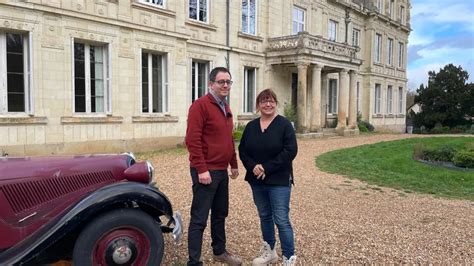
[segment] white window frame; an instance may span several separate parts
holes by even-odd
[[[24,33],[26,32],[6,31],[0,29],[0,115],[17,115],[26,114],[31,115],[34,113],[33,96],[33,78],[32,45],[32,32]],[[23,39],[23,69],[24,107],[23,106],[24,111],[16,112],[18,111],[8,111],[8,93],[7,70],[7,44],[6,35],[9,34],[14,34],[21,35]]]
[[[337,35],[338,27],[338,22],[334,20],[330,19],[329,18],[328,25],[328,40],[336,42],[337,41],[338,33]]]
[[[360,47],[360,30],[356,28],[353,28],[352,33],[352,44],[353,46]]]
[[[302,8],[295,6],[293,6],[292,13],[292,32],[293,34],[297,34],[298,32],[305,31],[306,10]],[[298,20],[298,17],[299,13],[297,12],[301,12],[302,16],[302,20]],[[295,16],[296,13],[296,18]],[[295,27],[296,25],[296,29]]]
[[[386,108],[387,110],[387,114],[393,114],[393,87],[392,85],[388,85],[387,88],[387,104]]]
[[[403,68],[404,66],[404,44],[403,42],[399,42],[398,60],[398,66],[399,68]]]
[[[389,17],[393,19],[395,17],[394,14],[395,16],[394,11],[394,4],[395,6],[394,0],[389,0]]]
[[[191,62],[191,70],[190,68],[191,74],[190,76],[191,80],[190,86],[191,94],[191,102],[193,102],[199,98],[199,87],[199,67],[198,69],[199,64],[205,64],[205,68],[204,73],[205,73],[204,88],[204,95],[207,93],[208,89],[209,75],[208,77],[210,66],[210,62],[208,61],[193,60]],[[192,72],[194,63],[196,66],[194,70],[196,72],[194,73],[196,78],[193,81],[193,74]],[[193,97],[192,86],[193,84],[194,86],[194,99]]]
[[[387,63],[389,66],[393,66],[393,46],[394,40],[392,38],[388,38],[387,45]]]
[[[169,112],[168,107],[169,109],[168,98],[168,87],[169,89],[168,82],[168,55],[163,53],[156,53],[151,51],[145,50],[141,50],[141,61],[143,58],[143,53],[147,53],[148,87],[148,112],[143,112],[143,93],[142,88],[143,80],[143,76],[141,76],[140,91],[141,99],[140,112],[144,114],[164,114]],[[153,101],[154,97],[153,92],[153,81],[152,56],[157,55],[162,57],[161,64],[161,74],[163,82],[162,95],[162,111],[153,112]],[[144,62],[140,62],[140,73],[142,73],[142,63]]]
[[[398,90],[398,112],[399,114],[403,114],[404,112],[403,108],[403,104],[404,100],[403,102],[404,97],[403,92],[403,87],[399,87]]]
[[[209,19],[209,1],[211,0],[205,0],[206,8],[206,19],[204,20],[201,19],[199,15],[200,14],[199,11],[201,7],[200,4],[201,6],[200,0],[195,0],[196,2],[196,18],[191,18],[191,12],[190,14],[191,5],[191,1],[192,0],[188,1],[188,17],[189,19],[205,23],[208,23]]]
[[[259,0],[242,0],[242,17],[241,15],[242,21],[242,32],[248,34],[253,35],[257,35],[257,29],[258,15],[257,17],[258,11],[258,5],[257,1]],[[253,1],[254,5],[255,5],[254,9],[255,11],[253,24],[254,26],[253,31],[252,33],[251,24],[251,18],[250,13],[251,9],[250,7],[251,1]],[[244,25],[244,7],[243,2],[247,2],[247,21],[246,25]],[[246,26],[246,31],[244,27],[244,26]]]
[[[141,3],[155,7],[157,7],[164,8],[166,3],[166,0],[138,0],[139,3]],[[159,3],[160,1],[161,3],[161,4]]]
[[[375,84],[374,93],[374,114],[381,114],[381,84],[377,84],[379,83]]]
[[[244,67],[243,92],[243,113],[254,113],[255,111],[255,105],[257,86],[257,75],[258,73],[257,68],[253,67]],[[254,71],[254,73],[253,80],[249,80],[248,76],[249,72],[250,71]],[[253,90],[250,94],[249,89],[249,82],[253,82]],[[249,98],[251,99],[250,104],[249,103]]]
[[[71,50],[72,54],[72,89],[73,87],[72,96],[72,107],[74,115],[102,115],[104,114],[111,115],[112,111],[112,107],[111,100],[112,97],[110,87],[111,89],[111,71],[110,62],[111,46],[106,43],[98,43],[71,38],[72,40]],[[104,93],[103,100],[104,110],[100,112],[91,112],[91,97],[90,64],[90,46],[92,45],[102,48],[103,56],[103,71]],[[75,109],[75,60],[74,44],[76,43],[80,43],[84,45],[84,49],[85,83],[85,89],[86,107],[85,112],[77,112]]]
[[[328,114],[337,114],[338,112],[338,95],[339,89],[338,85],[339,81],[336,79],[329,79],[328,82],[328,100],[327,98],[328,106]],[[334,84],[332,88],[331,85],[331,84]]]
[[[377,33],[376,33],[375,37],[374,52],[375,53],[374,58],[375,63],[381,63],[382,51],[382,35]]]
[[[404,19],[405,17],[405,7],[402,5],[400,5],[399,10],[399,19],[401,24],[404,25],[405,23]]]
[[[377,10],[378,12],[383,14],[383,1],[385,0],[377,0],[376,4]]]

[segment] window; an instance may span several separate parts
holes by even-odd
[[[141,74],[142,72],[142,113],[162,113],[167,112],[167,94],[168,96],[167,87],[167,69],[166,56],[164,55],[151,53],[142,51]]]
[[[328,113],[332,114],[336,114],[337,112],[337,80],[335,79],[330,79],[329,81],[329,85],[328,104]]]
[[[21,33],[0,32],[0,113],[14,113],[21,112],[32,113],[32,102],[31,95],[32,85],[31,66],[31,40],[30,35]]]
[[[381,63],[382,45],[382,35],[380,34],[376,34],[375,43],[375,56],[374,58],[376,63]]]
[[[256,1],[258,0],[242,0],[242,32],[249,34],[256,35]]]
[[[394,0],[390,0],[389,3],[389,17],[392,18],[394,17]]]
[[[360,45],[360,30],[354,28],[352,32],[352,45],[356,47],[359,47]]]
[[[392,114],[393,112],[393,90],[391,85],[390,84],[387,88],[387,112],[388,114]]]
[[[401,42],[399,42],[398,59],[398,66],[399,68],[403,68],[403,64],[404,50],[404,44]]]
[[[387,53],[388,58],[387,56],[388,65],[392,66],[393,64],[393,39],[389,38],[388,37],[388,42],[387,46],[388,45],[387,49],[388,55]]]
[[[330,20],[329,19],[328,30],[328,40],[332,41],[336,41],[337,39],[337,27],[338,23],[336,21]]]
[[[383,0],[377,0],[376,4],[377,10],[379,13],[383,13]]]
[[[109,108],[108,89],[109,85],[108,54],[107,46],[101,45],[74,42],[74,112],[79,113],[99,113],[110,112]]]
[[[245,67],[244,70],[244,110],[242,110],[246,113],[251,113],[255,111],[256,86],[256,68]]]
[[[207,0],[189,0],[189,18],[195,20],[208,23],[208,4]]]
[[[399,11],[399,22],[403,25],[405,24],[404,17],[405,16],[404,13],[405,13],[404,8],[405,10],[404,6],[400,6]]]
[[[164,0],[139,0],[139,2],[149,4],[154,6],[163,7],[164,7]]]
[[[375,84],[374,96],[374,114],[380,114],[381,112],[381,85],[379,84]]]
[[[297,34],[297,33],[305,30],[305,10],[302,9],[297,7],[293,7],[293,34]]]
[[[200,97],[206,94],[207,92],[208,76],[209,70],[209,66],[208,62],[198,61],[194,61],[193,59],[192,66],[192,79],[191,83],[192,95],[192,102],[193,102]]]
[[[398,89],[398,112],[399,114],[403,114],[403,89],[404,88],[400,87]]]

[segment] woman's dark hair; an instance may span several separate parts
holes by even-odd
[[[269,88],[264,90],[259,93],[256,99],[256,107],[258,111],[259,102],[260,103],[264,101],[270,99],[275,101],[278,104],[277,96],[273,90]]]

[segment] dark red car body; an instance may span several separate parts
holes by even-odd
[[[70,259],[74,242],[81,233],[82,229],[97,216],[118,209],[136,209],[153,217],[163,232],[173,232],[175,237],[179,239],[181,233],[181,219],[174,216],[170,200],[160,191],[150,184],[152,168],[148,162],[136,163],[132,154],[121,155],[59,156],[43,157],[11,158],[0,158],[0,265],[20,264],[33,264],[53,261],[59,259]]]

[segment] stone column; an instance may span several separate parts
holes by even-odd
[[[353,129],[357,128],[357,87],[356,89],[357,73],[354,71],[350,71],[349,75],[350,77],[350,85],[349,106],[349,129]]]
[[[339,86],[338,109],[338,124],[336,130],[337,131],[344,131],[347,125],[346,124],[346,119],[348,111],[347,108],[348,108],[349,88],[349,81],[348,70],[346,69],[342,69],[339,74]]]
[[[298,73],[298,77],[297,100],[297,131],[300,133],[307,133],[308,130],[306,114],[307,106],[307,73],[308,63],[297,63]]]
[[[322,79],[321,86],[321,95],[322,103],[321,122],[322,127],[327,127],[326,122],[327,124],[326,118],[328,106],[327,107],[328,90],[327,85],[328,87],[328,82],[327,73],[323,72],[321,74],[321,81]]]
[[[315,132],[320,131],[321,127],[321,75],[322,65],[315,64],[312,69],[312,98],[311,105],[312,109],[310,129],[311,132]]]
[[[351,19],[349,9],[346,9],[345,18],[345,44],[348,44],[349,40],[348,35],[349,37],[349,25],[351,21]]]

